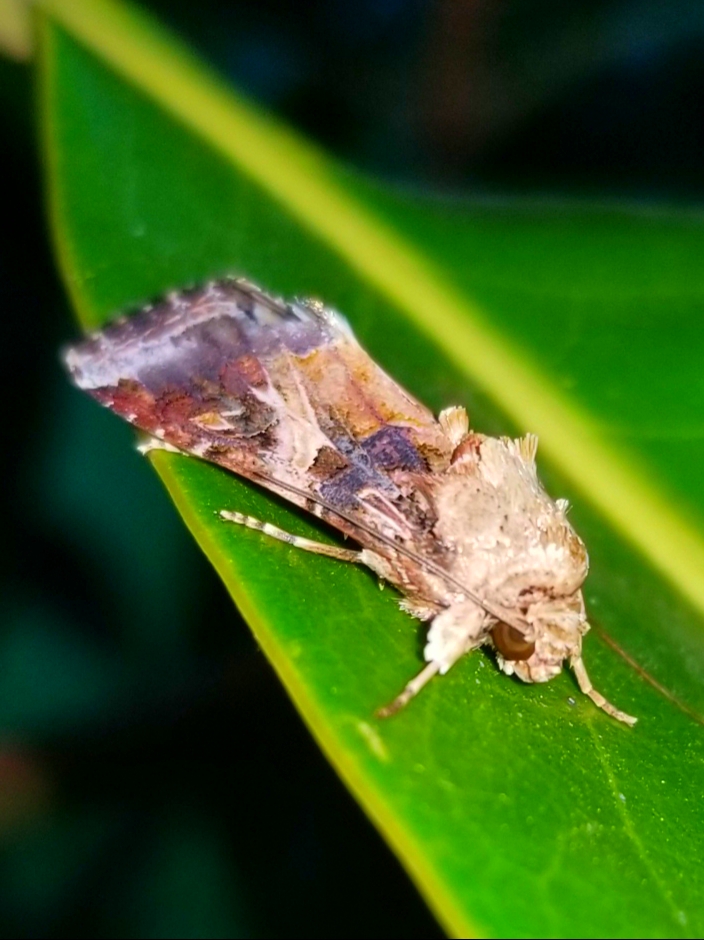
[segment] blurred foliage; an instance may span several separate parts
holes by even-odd
[[[0,0],[0,53],[18,61],[23,61],[30,57],[32,50],[32,29],[30,9],[25,0]]]
[[[3,454],[3,514],[8,560],[3,570],[0,699],[3,750],[0,759],[3,903],[0,930],[7,935],[261,936],[430,936],[437,930],[396,864],[322,760],[244,628],[236,631],[232,606],[131,446],[131,433],[68,390],[54,352],[72,333],[42,235],[28,78],[17,66],[1,63],[3,176],[22,199],[22,215],[6,221],[0,262],[6,314],[1,320],[4,399],[13,402]],[[650,616],[653,594],[632,597],[633,585],[650,581],[648,569],[628,581],[622,574],[633,563],[627,552],[596,573],[591,598],[604,622],[623,642],[626,618],[665,623],[680,631],[674,652],[665,646],[649,665],[674,677],[669,658],[682,656],[694,683],[699,667],[697,630],[687,639],[691,614],[664,590]],[[560,250],[568,223],[558,207],[552,236],[534,245],[543,281],[504,284],[504,269],[471,284],[487,305],[503,313],[526,304],[527,321],[545,312],[539,301],[551,292],[552,252]],[[667,238],[652,220],[646,228],[656,232],[652,251],[629,252],[643,226],[623,227],[621,261],[636,257],[668,275],[648,290],[664,297],[658,353],[673,336],[665,326],[681,271],[669,268],[673,228],[680,234],[676,256],[696,257],[698,219],[669,220]],[[496,256],[506,262],[506,238],[499,224],[494,240],[485,238],[493,223],[481,208],[476,238],[463,243],[446,207],[433,214],[422,204],[403,224],[444,253],[469,249],[487,275]],[[680,421],[676,451],[650,447],[654,469],[699,513],[694,486],[698,454],[695,418]],[[670,764],[664,753],[683,753],[682,737],[664,737],[648,758],[666,780],[671,800],[690,801],[666,821],[669,840],[687,830],[696,805],[697,776],[680,780],[684,757]],[[692,330],[669,348],[669,362],[688,352],[696,360],[698,291],[675,292],[679,320],[685,307]],[[578,288],[567,285],[555,299],[588,325],[596,304],[587,278]],[[658,792],[647,773],[628,796],[629,810],[657,821]],[[579,506],[579,526],[588,528],[594,558],[611,558],[612,535]],[[373,190],[374,209],[397,222],[414,210]],[[459,396],[461,381],[446,375],[429,384],[429,402]],[[611,333],[614,355],[643,333],[627,327]],[[592,644],[596,672],[618,675],[608,653]],[[474,406],[489,426],[507,426],[477,394]],[[579,266],[583,217],[576,215],[572,277]],[[588,864],[589,832],[574,832],[576,855]],[[603,402],[605,417],[625,399],[613,386]],[[497,694],[531,700],[532,691],[504,684]],[[607,821],[600,833],[609,842],[621,831],[622,821]],[[677,857],[691,881],[701,877],[685,853]],[[668,431],[654,421],[649,438],[659,444]],[[596,241],[595,257],[606,258],[614,243]],[[414,368],[400,363],[395,372],[411,384]],[[640,379],[642,389],[661,376],[652,370]],[[586,360],[582,389],[598,364]],[[337,142],[337,148],[357,156],[351,140]],[[643,711],[649,716],[660,709],[652,695]],[[665,175],[664,190],[676,191],[679,184]],[[649,453],[640,427],[635,444]],[[647,301],[636,291],[630,311]],[[557,364],[574,338],[555,351]],[[525,272],[535,271],[535,258],[526,257]],[[682,934],[696,932],[693,923],[680,925]],[[548,695],[564,696],[568,681]],[[621,678],[623,694],[636,680]],[[621,306],[615,325],[631,313]],[[475,663],[464,674],[481,676]],[[521,803],[509,811],[520,820]],[[611,429],[621,438],[625,424]]]
[[[437,185],[470,185],[475,193],[488,187],[554,193],[622,194],[683,199],[704,195],[700,156],[704,145],[704,124],[701,103],[704,93],[704,6],[697,0],[439,0],[315,0],[301,5],[284,0],[205,0],[198,4],[150,0],[145,4],[184,33],[239,87],[313,136],[333,152],[377,174]]]

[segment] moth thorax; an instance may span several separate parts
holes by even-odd
[[[519,630],[503,622],[498,622],[492,629],[491,634],[495,647],[505,660],[514,662],[528,660],[533,654],[535,650],[535,643],[527,640]]]

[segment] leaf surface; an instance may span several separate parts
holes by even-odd
[[[704,571],[702,453],[699,319],[704,292],[699,215],[602,207],[437,200],[387,190],[339,167],[238,98],[139,13],[103,0],[53,0],[40,24],[41,100],[50,210],[61,269],[84,328],[165,290],[229,272],[241,273],[278,294],[319,296],[345,313],[364,345],[391,373],[432,408],[467,403],[475,428],[490,433],[539,432],[546,457],[540,468],[553,494],[571,497],[573,522],[589,546],[593,564],[585,596],[597,630],[587,639],[585,657],[594,682],[614,703],[642,719],[630,732],[583,700],[569,674],[536,688],[504,678],[483,653],[466,658],[393,720],[377,722],[373,711],[394,696],[421,664],[422,633],[370,574],[217,522],[217,509],[236,508],[305,535],[334,539],[294,510],[210,465],[161,452],[150,457],[187,524],[222,577],[317,740],[400,858],[445,928],[454,935],[697,936],[704,928],[701,896],[704,673]],[[615,642],[638,666],[617,655]]]

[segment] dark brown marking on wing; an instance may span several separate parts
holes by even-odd
[[[387,471],[396,470],[414,470],[423,472],[427,465],[410,442],[406,429],[386,427],[358,443],[350,437],[338,437],[335,442],[337,451],[346,457],[349,467],[342,472],[335,471],[315,488],[324,501],[339,509],[348,509],[360,504],[360,497],[370,507],[376,498],[372,494],[378,494],[381,500],[376,507],[379,512],[389,514],[391,504],[395,504],[398,512],[402,505],[402,492]]]
[[[349,466],[349,460],[342,455],[335,447],[322,446],[318,452],[315,459],[311,465],[310,470],[311,474],[316,478],[325,480],[341,471]]]
[[[389,482],[380,474],[376,473],[368,467],[358,464],[353,466],[348,470],[317,486],[317,491],[322,499],[336,508],[347,509],[355,507],[359,502],[359,494],[374,487],[382,491],[389,489]],[[392,490],[391,497],[396,495]]]
[[[364,440],[361,445],[374,467],[385,470],[392,470],[427,471],[427,463],[411,441],[409,429],[390,426],[386,426]]]
[[[403,513],[412,523],[417,532],[427,538],[430,549],[434,551],[440,543],[433,531],[438,518],[436,505],[431,488],[428,484],[428,475],[424,473],[400,473],[394,475],[394,479],[402,492]]]

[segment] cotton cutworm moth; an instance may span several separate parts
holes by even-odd
[[[427,665],[379,715],[389,715],[404,706],[435,674],[445,674],[464,653],[483,645],[493,647],[500,669],[527,682],[545,682],[557,675],[567,659],[582,691],[611,716],[631,725],[636,720],[612,706],[591,684],[582,661],[582,638],[589,629],[581,589],[589,568],[586,548],[566,518],[567,501],[549,498],[538,479],[535,461],[537,438],[530,434],[518,440],[491,437],[471,430],[465,408],[449,406],[436,417],[392,379],[361,348],[344,318],[313,299],[286,302],[234,277],[172,294],[130,317],[120,319],[69,350],[64,358],[76,385],[150,436],[143,448],[166,447],[215,463],[273,491],[349,536],[361,549],[339,548],[296,537],[266,523],[224,508],[221,517],[307,550],[364,565],[401,591],[403,610],[430,624],[424,654]]]

